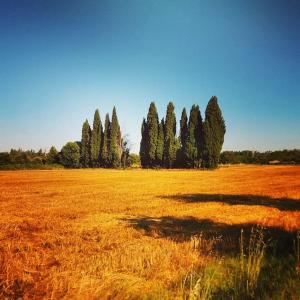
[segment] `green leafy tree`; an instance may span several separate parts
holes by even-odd
[[[164,163],[165,167],[170,168],[175,164],[176,158],[176,117],[174,111],[174,106],[172,102],[169,102],[167,108],[165,126],[165,135],[164,156]]]
[[[80,149],[77,143],[72,142],[68,142],[62,149],[61,152],[61,162],[65,167],[74,168],[75,168],[79,167],[80,157]]]
[[[153,101],[150,105],[147,117],[147,126],[146,147],[146,157],[147,165],[150,167],[155,167],[156,165],[156,154],[158,135],[158,126],[159,124],[158,119],[158,115],[156,107],[154,102]]]
[[[139,155],[140,153],[141,166],[144,167],[148,167],[147,155],[146,150],[147,152],[147,137],[148,139],[147,124],[145,118],[143,118],[143,120],[141,128],[141,137],[140,150]]]
[[[186,146],[184,150],[184,155],[186,159],[186,165],[189,167],[196,168],[194,167],[199,167],[200,164],[199,159],[200,155],[199,150],[199,144],[200,135],[202,135],[202,120],[200,112],[199,107],[198,105],[193,105],[190,111],[190,115],[188,125],[188,133],[186,141]]]
[[[81,149],[81,156],[80,154],[81,159],[81,163],[83,167],[88,167],[90,166],[91,156],[91,131],[90,126],[88,122],[88,120],[87,120],[83,123],[82,130]]]
[[[111,125],[110,121],[109,114],[106,114],[105,121],[104,129],[102,146],[101,155],[101,164],[104,168],[105,167],[109,166],[109,149],[110,139]]]
[[[164,129],[165,125],[164,123],[164,119],[162,119],[159,125],[158,132],[158,136],[156,152],[157,165],[161,167],[163,166],[163,162],[164,146]]]
[[[101,142],[103,133],[102,130],[102,126],[100,116],[98,108],[95,112],[94,116],[92,133],[91,138],[91,164],[93,167],[98,166],[99,166],[100,158]]]
[[[53,145],[50,149],[48,154],[47,155],[47,162],[51,164],[58,163],[59,159],[58,158],[58,152],[54,146]]]
[[[109,149],[110,149],[109,153],[109,157],[110,165],[115,168],[115,167],[119,167],[121,164],[122,147],[121,142],[121,133],[119,124],[116,111],[116,109],[114,106],[112,114],[111,131],[110,145]]]
[[[225,123],[222,114],[221,110],[218,104],[217,97],[213,96],[209,101],[205,113],[205,119],[203,131],[203,141],[204,139],[203,148],[203,156],[204,160],[203,163],[204,167],[211,168],[216,168],[218,165],[221,151],[224,141],[224,137],[226,130]]]

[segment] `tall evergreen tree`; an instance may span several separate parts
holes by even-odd
[[[103,137],[102,141],[101,158],[101,164],[103,167],[107,167],[109,164],[109,149],[110,139],[111,125],[109,117],[109,114],[106,114],[105,121]]]
[[[91,162],[92,166],[99,166],[100,158],[100,152],[102,136],[102,126],[99,111],[100,110],[96,109],[94,116],[93,126],[91,140]]]
[[[157,110],[154,102],[153,101],[150,105],[147,117],[147,127],[146,148],[146,158],[149,167],[154,167],[156,164],[156,154],[158,135],[158,123],[159,125]]]
[[[194,168],[199,166],[199,158],[200,154],[198,150],[199,148],[199,140],[201,135],[202,129],[202,120],[200,112],[199,107],[198,105],[193,105],[190,111],[190,115],[188,125],[188,133],[186,142],[186,146],[184,150],[184,155],[186,159],[186,164],[188,167],[192,167]]]
[[[224,136],[226,131],[225,123],[222,114],[221,110],[218,104],[217,97],[213,96],[209,101],[205,113],[205,119],[203,131],[204,139],[204,160],[203,165],[208,168],[215,168],[218,166],[220,155],[224,140]]]
[[[109,155],[109,160],[112,167],[119,167],[121,162],[122,147],[121,142],[121,135],[120,128],[116,112],[116,108],[114,106],[112,114],[111,130],[110,145],[109,150],[110,148]]]
[[[91,138],[91,131],[90,126],[87,119],[83,124],[82,129],[81,149],[80,156],[81,163],[83,167],[88,167],[90,166],[91,150],[90,144]]]
[[[157,146],[156,153],[157,165],[161,167],[163,166],[163,162],[164,146],[164,131],[165,123],[164,125],[164,120],[163,118],[159,124],[158,135]]]
[[[188,129],[188,120],[187,116],[186,109],[184,108],[181,115],[180,126],[180,146],[181,146],[178,158],[178,162],[179,166],[184,167],[186,166],[186,158],[185,154],[187,151],[186,146],[187,148]]]
[[[165,128],[165,135],[164,156],[164,165],[168,168],[172,167],[174,165],[176,158],[176,138],[175,140],[176,132],[176,117],[174,111],[174,106],[172,102],[169,102],[168,106],[167,107],[166,117]]]
[[[147,152],[146,154],[147,148],[147,139],[148,135],[147,128],[147,124],[145,118],[143,118],[143,120],[141,128],[141,136],[140,151],[140,155],[141,165],[142,167],[146,167],[148,166],[147,157]]]
[[[212,168],[214,167],[213,152],[213,137],[211,128],[209,123],[206,119],[203,124],[203,138],[204,142],[203,151],[203,157],[202,166],[206,168]]]
[[[203,122],[200,110],[199,109],[198,120],[198,125],[196,129],[195,136],[196,136],[197,152],[198,153],[197,160],[197,167],[200,167],[202,163],[203,157],[204,140],[203,139]]]

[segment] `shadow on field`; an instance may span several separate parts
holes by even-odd
[[[257,224],[247,223],[243,224],[231,225],[215,222],[209,219],[197,219],[192,217],[184,218],[178,218],[169,216],[171,217],[152,218],[148,217],[132,218],[124,219],[128,224],[138,230],[143,231],[144,234],[155,238],[164,238],[172,240],[179,243],[190,240],[192,236],[201,235],[204,240],[209,241],[215,240],[214,249],[218,254],[225,255],[237,254],[240,250],[239,245],[240,235],[243,228],[243,235],[245,240],[249,240],[249,238],[252,228],[257,227]],[[280,228],[264,228],[264,235],[265,239],[274,244],[278,256],[285,254],[290,253],[294,250],[293,244],[295,239],[295,234],[281,229]]]
[[[159,196],[159,198],[168,199],[187,202],[192,203],[197,203],[214,202],[225,203],[231,205],[257,205],[269,207],[276,208],[282,211],[296,211],[300,210],[300,199],[280,198],[273,198],[268,196],[254,195],[248,194],[242,195],[232,194],[234,195],[226,194],[202,194],[181,194],[166,196]]]

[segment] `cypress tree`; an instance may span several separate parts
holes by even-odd
[[[103,137],[102,141],[101,158],[101,165],[105,167],[107,167],[109,164],[109,152],[110,134],[110,130],[111,126],[109,116],[109,114],[106,114],[105,121]]]
[[[115,107],[113,109],[112,115],[111,130],[110,145],[109,149],[110,149],[109,153],[109,157],[110,165],[113,167],[119,167],[121,162],[122,147],[121,146],[121,134]]]
[[[220,155],[224,140],[224,136],[226,131],[225,123],[222,114],[221,110],[218,104],[217,97],[213,96],[209,101],[205,113],[205,119],[203,131],[204,147],[204,160],[203,165],[208,168],[215,168],[218,166]]]
[[[203,124],[203,134],[204,140],[203,153],[203,157],[202,166],[208,168],[213,168],[214,164],[213,157],[213,144],[212,146],[213,140],[212,131],[210,126],[207,120],[205,120]]]
[[[147,167],[147,161],[146,146],[148,133],[147,132],[147,124],[145,118],[143,118],[143,120],[141,128],[141,137],[142,135],[140,146],[140,154],[141,166],[143,167]]]
[[[147,117],[147,126],[146,147],[146,160],[149,167],[154,167],[156,164],[156,151],[157,147],[158,131],[158,123],[159,125],[157,110],[154,102],[153,101],[150,105]]]
[[[89,167],[90,165],[91,151],[90,153],[91,148],[90,145],[91,135],[91,131],[90,126],[88,122],[88,120],[87,120],[83,123],[82,130],[81,148],[80,157],[81,163],[83,167]]]
[[[198,125],[196,128],[195,137],[196,135],[197,153],[198,153],[197,160],[197,167],[200,167],[203,159],[203,149],[204,145],[203,136],[203,121],[202,119],[200,110],[199,109],[198,120]]]
[[[164,119],[162,119],[159,125],[158,134],[157,147],[156,151],[156,155],[157,165],[161,167],[163,166],[163,162],[164,146],[164,129],[165,125],[164,123]]]
[[[164,156],[164,165],[168,168],[172,167],[174,165],[176,158],[176,141],[175,137],[176,133],[176,117],[174,111],[174,106],[172,102],[169,102],[169,103],[167,107],[166,117],[165,128],[165,135]]]
[[[93,126],[91,140],[91,163],[94,167],[99,165],[100,159],[100,151],[102,136],[102,126],[99,111],[100,110],[96,109],[94,116]]]
[[[188,133],[186,142],[186,146],[184,150],[184,155],[186,159],[186,166],[194,168],[199,166],[199,155],[200,157],[199,150],[198,152],[199,146],[200,132],[202,132],[202,120],[200,112],[199,107],[198,105],[193,105],[190,111],[190,115],[188,125]]]
[[[186,109],[184,108],[181,115],[180,126],[180,144],[181,148],[179,153],[178,162],[181,167],[185,167],[186,165],[186,158],[185,154],[187,150],[186,149],[187,145],[188,131],[188,120],[187,116]]]

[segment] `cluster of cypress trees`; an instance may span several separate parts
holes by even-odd
[[[82,136],[80,146],[80,163],[82,167],[119,167],[121,164],[122,148],[122,144],[121,133],[117,115],[115,106],[112,112],[112,118],[110,122],[109,114],[106,114],[104,126],[104,130],[103,128],[98,108],[95,112],[94,117],[93,124],[92,128],[91,128],[87,119],[83,124],[82,129]]]
[[[217,97],[213,96],[209,101],[205,113],[205,120],[202,119],[200,110],[198,105],[193,105],[190,111],[189,119],[185,108],[183,109],[180,122],[180,133],[178,139],[176,136],[176,119],[173,102],[169,102],[167,107],[166,118],[159,121],[157,110],[154,102],[150,103],[147,119],[143,119],[141,131],[142,137],[140,147],[140,157],[142,167],[146,168],[161,167],[170,168],[174,167],[193,168],[217,168],[226,130],[224,121],[221,110],[218,104]]]

